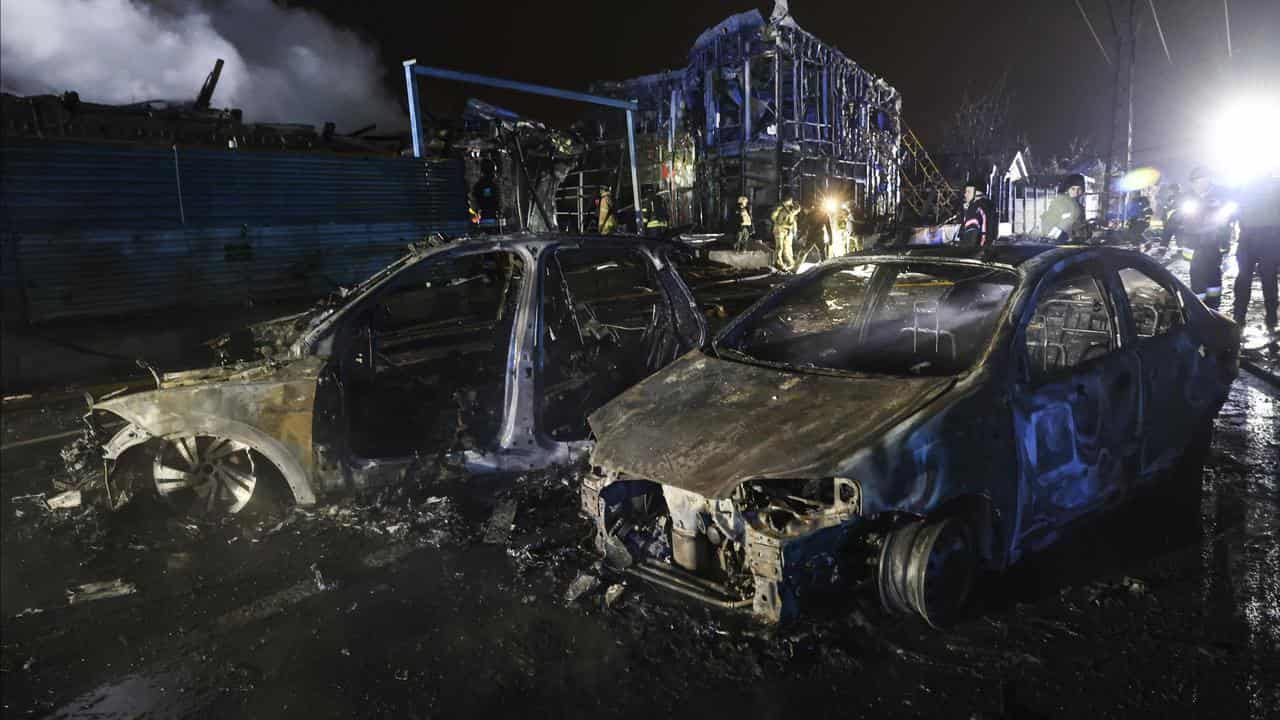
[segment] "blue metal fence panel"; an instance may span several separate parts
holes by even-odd
[[[418,159],[347,156],[319,153],[231,151],[77,143],[9,142],[0,149],[0,229],[23,233],[47,233],[65,230],[154,229],[251,225],[290,225],[327,223],[441,222],[466,218],[465,194],[460,163],[455,161],[427,162]]]
[[[236,152],[70,143],[6,143],[0,151],[0,238],[6,247],[4,280],[21,288],[28,321],[129,314],[171,307],[202,307],[320,296],[340,285],[359,281],[403,252],[406,244],[435,231],[454,236],[467,231],[464,177],[460,162],[297,153]]]
[[[66,235],[22,236],[17,240],[17,256],[29,320],[36,323],[60,318],[123,315],[177,307],[208,308],[323,296],[339,284],[348,285],[362,280],[405,252],[408,242],[422,238],[423,225],[415,223],[386,223],[242,228],[218,228],[136,232],[110,231]],[[465,222],[444,223],[433,230],[450,235],[466,232]]]

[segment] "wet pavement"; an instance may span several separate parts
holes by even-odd
[[[1266,333],[1264,323],[1265,313],[1260,281],[1254,275],[1247,314],[1242,331],[1242,360],[1247,368],[1272,379],[1280,385],[1280,337],[1272,337]],[[1220,312],[1232,317],[1235,292],[1234,286],[1238,271],[1234,263],[1229,262],[1223,278],[1223,294]],[[1189,262],[1180,258],[1167,263],[1166,267],[1182,282],[1189,284]]]
[[[265,717],[616,716],[744,712],[753,717],[792,717],[800,707],[825,715],[856,713],[951,717],[1204,716],[1274,718],[1280,705],[1280,426],[1275,387],[1243,374],[1215,423],[1211,443],[1155,491],[1113,515],[1095,520],[1065,545],[988,582],[971,617],[944,635],[914,620],[884,617],[872,596],[855,595],[781,630],[761,628],[741,617],[680,601],[631,579],[602,572],[589,545],[591,527],[578,517],[574,472],[422,483],[306,510],[217,524],[179,520],[142,498],[113,515],[95,505],[50,512],[19,496],[50,491],[50,482],[64,473],[60,440],[13,447],[3,452],[2,680],[5,717]],[[84,400],[33,400],[3,409],[5,443],[75,428]],[[92,582],[108,583],[117,596],[70,600],[68,590]]]

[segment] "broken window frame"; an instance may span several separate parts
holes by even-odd
[[[1135,340],[1140,343],[1147,340],[1164,336],[1187,324],[1185,312],[1179,293],[1153,277],[1145,270],[1134,264],[1123,264],[1115,268],[1115,277],[1119,287],[1122,290],[1129,316],[1130,329]],[[1156,324],[1151,334],[1142,334],[1141,329],[1141,314],[1135,303],[1135,292],[1125,278],[1125,272],[1135,273],[1139,276],[1138,280],[1144,284],[1156,287],[1167,299],[1165,311],[1170,312],[1168,325],[1161,327],[1162,310],[1156,310]]]
[[[1091,363],[1097,362],[1125,348],[1124,338],[1121,332],[1121,318],[1110,285],[1107,281],[1107,269],[1100,262],[1091,259],[1070,264],[1041,278],[1032,296],[1027,302],[1014,337],[1017,356],[1022,369],[1020,374],[1022,381],[1033,389],[1059,381]],[[1088,278],[1097,292],[1109,324],[1108,333],[1109,348],[1104,354],[1086,358],[1078,358],[1074,364],[1064,364],[1051,370],[1036,370],[1034,360],[1028,348],[1027,332],[1044,297],[1066,283],[1077,280],[1082,276]]]
[[[366,343],[365,358],[372,352],[372,327],[384,298],[398,290],[414,285],[443,265],[481,256],[503,253],[519,266],[510,281],[512,285],[503,296],[501,306],[503,313],[512,308],[511,317],[495,320],[509,323],[503,372],[494,381],[503,385],[495,395],[501,398],[510,397],[512,379],[510,371],[515,345],[522,330],[517,324],[520,306],[527,294],[537,262],[516,248],[497,245],[485,245],[440,253],[430,256],[390,277],[346,308],[343,319],[332,328],[334,353],[332,359],[345,388],[344,395],[349,392],[352,366],[358,363],[354,358],[361,353],[360,344]],[[342,407],[344,435],[341,441],[348,459],[358,466],[372,462],[389,466],[406,460],[419,453],[446,449],[442,448],[416,448],[408,454],[364,455],[354,448],[350,398],[344,398]],[[485,438],[484,450],[500,449],[500,441],[510,420],[505,402],[500,410],[498,429],[492,438]]]

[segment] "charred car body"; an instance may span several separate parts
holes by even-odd
[[[949,247],[853,256],[821,265],[774,291],[724,328],[708,346],[687,354],[593,413],[589,421],[597,437],[590,475],[582,487],[582,509],[596,523],[597,543],[608,558],[660,585],[725,606],[746,607],[771,622],[794,615],[808,599],[858,580],[874,583],[887,610],[918,613],[935,626],[945,624],[962,607],[980,567],[998,570],[1057,540],[1074,520],[1118,501],[1177,462],[1192,436],[1217,413],[1238,370],[1238,330],[1229,320],[1209,310],[1161,267],[1138,253],[1113,249],[1007,245],[978,254]]]
[[[257,361],[156,377],[158,389],[97,401],[92,410],[122,417],[127,425],[102,445],[109,473],[130,465],[164,497],[185,508],[214,513],[238,512],[273,487],[287,499],[308,505],[324,495],[399,480],[419,458],[441,459],[470,472],[532,469],[581,457],[588,446],[587,414],[617,393],[704,341],[706,330],[691,294],[668,260],[666,244],[638,239],[524,235],[421,246],[361,284],[309,312],[263,324],[219,341],[222,352],[257,350]]]

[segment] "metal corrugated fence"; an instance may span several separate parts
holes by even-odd
[[[4,144],[0,232],[6,245],[4,279],[21,287],[29,322],[64,317],[118,315],[169,307],[224,305],[322,295],[335,285],[355,282],[397,256],[409,242],[432,232],[458,234],[467,231],[465,193],[461,163],[294,153],[226,152],[155,148],[77,144]]]
[[[135,233],[116,231],[89,233],[73,238],[66,236],[22,236],[18,243],[18,261],[29,321],[38,322],[57,318],[120,315],[165,308],[223,306],[322,296],[340,284],[354,284],[405,252],[407,243],[422,237],[423,225],[414,223],[362,225],[336,225],[200,229]],[[444,223],[436,229],[451,235],[465,232],[466,223]]]

